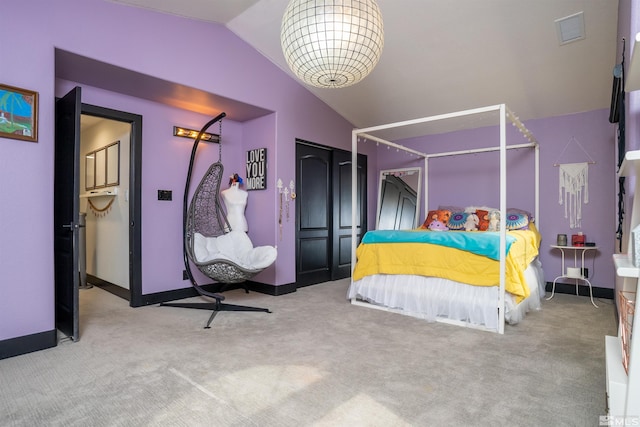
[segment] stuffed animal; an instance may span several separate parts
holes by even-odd
[[[470,213],[467,217],[464,227],[466,232],[467,231],[477,231],[478,229],[479,220],[478,216],[474,213]]]
[[[438,220],[434,220],[429,224],[428,229],[432,231],[447,231],[449,230],[447,226],[442,222]]]
[[[499,231],[500,227],[499,228],[500,214],[498,211],[491,211],[489,214],[489,222],[488,231]]]

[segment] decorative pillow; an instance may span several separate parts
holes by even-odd
[[[527,215],[520,213],[511,213],[507,215],[506,222],[506,226],[507,230],[511,230],[528,229],[529,219]]]
[[[451,212],[451,213],[464,212],[464,208],[463,207],[444,205],[439,205],[438,208],[438,210],[447,210]]]
[[[518,214],[522,214],[526,215],[529,219],[529,222],[534,222],[535,220],[534,216],[529,212],[527,211],[516,208],[507,208],[507,214],[512,214],[510,213]]]
[[[420,228],[423,229],[427,229],[432,221],[437,220],[443,223],[446,227],[451,216],[451,211],[447,210],[432,210],[428,212],[426,219]]]
[[[465,223],[469,214],[464,212],[458,212],[452,213],[447,224],[448,230],[465,230]]]
[[[475,211],[479,221],[478,226],[477,226],[479,231],[487,231],[489,226],[489,211],[480,209],[479,209]]]
[[[498,209],[486,206],[469,206],[464,209],[464,212],[470,213],[474,213],[478,210],[484,210],[490,212],[496,210],[500,211]]]

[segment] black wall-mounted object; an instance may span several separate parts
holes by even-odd
[[[171,201],[172,199],[172,191],[170,190],[158,190],[158,200],[165,201]]]
[[[621,91],[621,78],[614,76],[613,80],[613,84],[611,100],[609,119],[609,123],[619,123],[619,117],[620,111],[619,111]]]

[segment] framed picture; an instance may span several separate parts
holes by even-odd
[[[0,137],[18,139],[33,142],[37,142],[38,121],[38,93],[36,92],[0,84]]]

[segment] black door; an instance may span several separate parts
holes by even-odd
[[[333,230],[332,241],[333,249],[332,254],[331,281],[349,277],[351,273],[351,261],[352,191],[352,156],[350,152],[339,150],[333,150],[332,168],[333,201],[333,211],[332,224]],[[356,228],[359,242],[362,236],[363,224],[366,228],[366,209],[367,203],[366,194],[366,173],[367,167],[366,156],[358,155],[358,183],[357,196],[358,204],[356,208],[358,213]]]
[[[297,168],[296,173],[297,187],[296,210],[297,214],[296,263],[296,283],[298,287],[348,277],[351,272],[351,152],[311,144],[298,141],[296,148]],[[358,156],[359,184],[358,193],[359,209],[358,238],[366,229],[366,156]]]
[[[297,171],[296,186],[297,237],[296,242],[296,283],[298,287],[331,280],[331,252],[332,248],[331,235],[332,230],[331,217],[333,212],[331,194],[331,150],[299,143],[296,146]]]
[[[78,261],[79,229],[79,164],[80,140],[81,89],[77,87],[56,102],[54,184],[54,243],[55,305],[56,328],[76,342],[79,338],[79,284]]]

